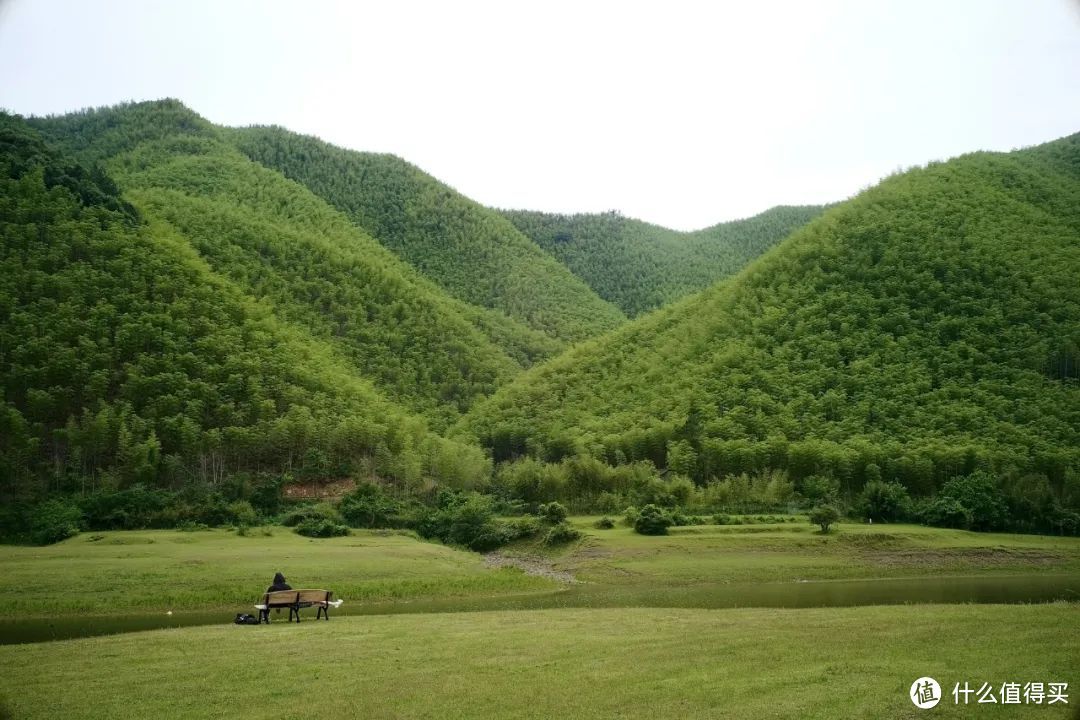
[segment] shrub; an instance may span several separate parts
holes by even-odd
[[[809,520],[811,524],[819,526],[822,533],[828,533],[832,524],[840,519],[840,513],[836,508],[830,505],[823,505],[817,507],[810,511],[809,516]]]
[[[535,518],[527,517],[507,521],[489,520],[480,526],[477,532],[464,544],[472,550],[479,552],[485,552],[490,551],[514,541],[537,534],[541,528],[541,523]]]
[[[967,529],[971,527],[973,518],[970,510],[953,497],[939,497],[924,504],[919,513],[919,519],[925,524],[937,527],[944,527],[962,529]]]
[[[654,505],[650,504],[642,508],[634,524],[634,528],[637,533],[645,535],[664,535],[668,533],[668,529],[672,524],[671,518],[660,508]]]
[[[549,545],[555,545],[568,543],[580,539],[582,535],[580,531],[564,522],[552,526],[545,536],[544,540],[544,544]]]
[[[504,523],[508,531],[510,541],[532,536],[539,532],[541,528],[541,524],[536,518],[530,517],[524,517],[509,520]]]
[[[860,514],[863,518],[888,522],[892,522],[902,519],[910,514],[911,505],[907,490],[904,486],[896,482],[884,482],[880,480],[872,480],[865,485],[856,504]]]
[[[389,496],[381,486],[370,483],[363,483],[343,498],[339,509],[343,518],[350,526],[360,528],[397,528],[406,527],[411,523],[406,515],[404,506],[395,499]]]
[[[324,538],[340,536],[344,536],[349,534],[349,528],[342,524],[337,523],[327,518],[309,517],[297,524],[295,528],[295,532],[306,537],[319,538]]]
[[[567,519],[568,513],[565,507],[561,504],[557,502],[550,502],[539,506],[538,515],[542,521],[555,525],[562,523]]]
[[[488,552],[504,545],[512,540],[509,528],[504,524],[496,522],[490,522],[480,527],[476,533],[470,537],[467,543],[459,543],[476,552]]]
[[[637,508],[633,506],[628,506],[624,511],[622,521],[626,526],[631,527],[635,526],[639,516],[639,512]]]
[[[228,507],[229,512],[232,517],[232,521],[240,528],[250,527],[257,524],[258,520],[258,515],[250,502],[241,500],[231,503]]]
[[[594,527],[598,529],[611,529],[615,527],[615,523],[613,519],[609,517],[605,516],[598,520],[594,523]]]
[[[182,494],[177,496],[177,501],[166,506],[157,517],[157,521],[150,527],[174,527],[181,522],[190,521],[203,523],[213,527],[231,523],[234,519],[228,504],[220,494],[214,492],[201,494],[197,493]]]
[[[955,477],[946,482],[939,493],[939,498],[952,498],[970,512],[970,528],[976,530],[995,530],[1004,528],[1007,517],[1007,506],[1004,494],[994,478],[985,472],[978,471],[967,476]]]
[[[166,491],[149,489],[141,485],[135,485],[127,489],[113,492],[101,491],[86,496],[79,501],[87,528],[97,530],[120,529],[137,529],[149,527],[175,527],[180,520],[175,513],[166,513],[169,507],[176,504],[176,498]]]
[[[78,534],[83,516],[78,506],[63,500],[53,499],[42,502],[33,509],[30,519],[30,541],[38,545],[47,545],[56,543]]]
[[[719,513],[713,516],[713,524],[718,525],[728,525],[732,524],[732,519],[730,515]]]
[[[210,529],[206,524],[189,521],[180,522],[175,529],[186,532],[206,531]]]
[[[475,539],[491,533],[492,528],[496,525],[490,499],[479,495],[474,494],[463,502],[446,510],[446,527],[445,534],[447,542],[469,547],[473,545]]]
[[[1059,533],[1063,535],[1076,536],[1080,535],[1080,513],[1069,510],[1059,510],[1056,514],[1052,521]]]
[[[705,519],[699,516],[693,515],[687,515],[677,510],[670,513],[670,517],[674,526],[693,526],[706,524]]]
[[[328,520],[335,524],[344,524],[340,513],[332,504],[324,503],[301,505],[295,507],[288,511],[281,519],[281,524],[286,526],[295,527],[307,521]]]
[[[445,543],[463,546],[478,551],[486,551],[502,545],[514,538],[508,524],[495,521],[492,498],[474,493],[462,494],[447,492],[439,495],[436,508],[427,510],[417,523],[417,531],[422,537],[439,540]]]

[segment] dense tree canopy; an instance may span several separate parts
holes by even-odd
[[[446,441],[428,431],[424,420],[383,397],[337,344],[311,336],[305,327],[282,320],[215,269],[175,230],[145,220],[119,196],[116,185],[99,169],[90,170],[47,148],[37,133],[16,118],[0,114],[0,390],[0,495],[8,497],[43,491],[119,487],[140,483],[170,486],[196,479],[212,484],[240,470],[292,471],[320,475],[371,472],[408,483],[441,476],[443,482],[464,484],[488,471],[479,450]]]
[[[576,341],[612,329],[626,319],[618,309],[603,300],[562,265],[547,255],[498,213],[477,204],[396,156],[349,151],[278,128],[250,128],[229,131],[229,135],[247,156],[294,179],[337,208],[384,245],[457,298],[481,307],[497,309],[528,327],[564,341]]]
[[[1008,154],[977,153],[896,176],[818,218],[729,282],[637,320],[521,376],[471,412],[462,427],[504,459],[525,453],[550,460],[581,452],[616,463],[647,459],[662,467],[675,464],[698,480],[767,467],[786,468],[795,479],[824,473],[856,488],[869,478],[869,466],[919,493],[928,493],[950,477],[987,467],[999,472],[1039,474],[1060,488],[1067,481],[1076,484],[1080,452],[1080,282],[1080,135],[1037,148]]]
[[[565,264],[604,298],[615,304],[631,317],[656,308],[703,289],[736,272],[752,260],[821,213],[824,208],[817,206],[777,207],[748,219],[724,223],[693,232],[680,232],[624,217],[617,213],[564,215],[527,211],[504,211],[505,215],[525,234]]]
[[[218,129],[187,116],[193,114],[170,103],[146,103],[35,121],[49,136],[89,157],[102,159],[129,197],[161,233],[175,233],[194,248],[214,271],[265,303],[282,319],[301,324],[317,337],[336,346],[390,398],[405,403],[440,426],[519,371],[522,365],[555,349],[550,338],[509,326],[511,321],[449,297],[305,188],[251,161],[220,138]]]

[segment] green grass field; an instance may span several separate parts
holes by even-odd
[[[0,647],[0,662],[10,715],[22,718],[312,718],[910,718],[923,716],[906,697],[911,682],[925,674],[937,679],[948,694],[956,682],[1069,682],[1074,691],[1080,681],[1080,608],[1073,603],[1035,606],[926,606],[793,610],[680,610],[646,609],[555,610],[356,617],[271,627],[218,626],[157,631],[69,641]],[[1069,706],[956,707],[949,693],[927,717],[1068,717],[1079,697]]]
[[[0,604],[24,615],[42,615],[224,609],[247,610],[280,569],[295,587],[327,587],[353,602],[403,600],[511,593],[548,588],[553,583],[515,571],[488,571],[479,555],[393,533],[357,532],[349,537],[313,540],[296,535],[289,528],[276,527],[268,537],[258,530],[245,538],[224,530],[191,532],[169,531],[125,531],[83,534],[49,547],[0,547]]]
[[[419,600],[444,601],[553,593],[566,589],[559,581],[527,574],[513,567],[488,568],[480,556],[398,533],[355,531],[350,537],[314,540],[279,527],[241,537],[230,531],[124,531],[83,534],[49,547],[0,546],[0,605],[24,617],[206,610],[245,611],[280,569],[295,587],[327,587],[348,602],[348,608]],[[576,578],[604,605],[603,590],[616,599],[619,592],[738,583],[784,583],[813,580],[1080,573],[1080,539],[964,532],[907,525],[841,525],[823,537],[807,524],[675,527],[669,536],[646,538],[623,526],[608,530],[592,530],[593,518],[576,518],[572,521],[587,533],[582,542],[554,549],[524,542],[502,553]]]
[[[504,551],[502,557],[557,578],[530,576],[518,567],[490,568],[480,556],[394,533],[362,532],[343,538],[310,541],[282,528],[243,537],[224,530],[197,532],[150,531],[85,534],[46,548],[0,546],[0,601],[13,617],[67,619],[164,611],[221,611],[220,624],[0,647],[0,718],[224,717],[533,718],[860,717],[923,717],[906,696],[913,679],[930,674],[946,686],[946,699],[930,713],[946,717],[1067,717],[1080,701],[1080,603],[1007,605],[933,604],[797,609],[701,609],[696,600],[725,588],[737,594],[819,580],[818,586],[859,585],[872,589],[928,578],[948,587],[969,579],[1031,581],[1080,571],[1080,543],[1078,539],[982,534],[908,526],[842,525],[825,537],[803,524],[679,527],[666,537],[643,537],[623,528],[592,530],[593,518],[572,519],[588,533],[581,542],[555,550],[525,542]],[[232,612],[244,611],[280,568],[296,586],[332,587],[352,611],[412,609],[412,614],[335,617],[332,621],[250,627],[229,625]],[[963,682],[1068,682],[1075,696],[1069,706],[954,707],[949,690]]]
[[[596,518],[575,518],[574,523],[590,535],[576,550],[554,558],[556,566],[584,580],[616,585],[650,583],[662,578],[666,584],[688,584],[698,582],[787,582],[803,580],[852,579],[938,575],[964,575],[1045,572],[1080,573],[1080,538],[980,533],[899,524],[891,525],[838,524],[828,535],[821,535],[810,523],[673,527],[668,536],[647,537],[621,526],[608,530],[591,529]]]

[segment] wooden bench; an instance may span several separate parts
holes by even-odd
[[[299,609],[314,606],[318,608],[316,619],[322,617],[327,620],[329,607],[339,605],[340,601],[332,603],[332,591],[324,590],[303,589],[293,590],[274,591],[265,593],[260,603],[254,604],[260,614],[260,623],[264,622],[269,623],[269,613],[272,608],[289,608],[289,623],[295,618],[296,622],[300,622]]]

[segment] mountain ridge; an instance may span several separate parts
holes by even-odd
[[[696,231],[680,232],[615,213],[566,215],[520,210],[502,211],[522,232],[562,262],[601,296],[619,306],[631,318],[704,289],[735,272],[773,245],[821,213],[825,206],[776,206],[754,216],[720,223]]]
[[[231,128],[227,132],[239,149],[253,159],[304,185],[349,217],[352,221],[453,296],[477,306],[500,310],[515,320],[564,342],[575,342],[613,328],[625,320],[621,312],[595,295],[593,290],[521,234],[499,214],[471,200],[397,156],[348,150],[276,127]]]

